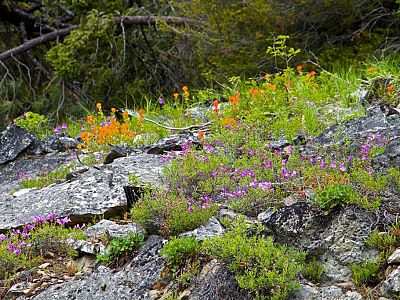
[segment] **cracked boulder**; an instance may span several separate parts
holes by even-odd
[[[164,267],[165,259],[159,255],[165,241],[161,237],[155,236],[150,236],[139,250],[137,255],[127,264],[119,270],[114,270],[104,266],[101,266],[92,273],[85,275],[78,279],[74,279],[58,284],[49,287],[41,293],[31,297],[19,297],[18,300],[46,300],[50,299],[55,300],[73,299],[86,300],[115,300],[117,298],[123,300],[148,300],[157,299],[152,289],[161,278],[161,274]]]
[[[111,240],[115,238],[122,238],[127,237],[129,232],[136,233],[140,233],[145,234],[144,229],[134,223],[118,224],[115,222],[108,220],[104,219],[99,222],[85,230],[86,240],[81,240],[69,242],[74,249],[84,253],[91,254],[104,254],[105,248],[106,248],[102,240],[105,236],[107,240]]]
[[[73,224],[90,222],[94,216],[102,215],[106,218],[126,210],[127,202],[123,187],[130,184],[128,180],[128,175],[135,174],[142,183],[158,187],[162,187],[162,171],[164,164],[158,156],[143,154],[118,159],[110,166],[103,166],[99,168],[92,168],[88,171],[76,177],[74,180],[48,186],[40,190],[34,190],[15,197],[7,197],[0,202],[0,231],[16,227],[31,222],[34,216],[46,216],[53,212],[60,216],[69,216]]]
[[[24,129],[14,124],[7,127],[5,131],[0,134],[0,165],[14,160],[19,155],[25,151],[34,141],[35,137]]]
[[[221,300],[252,299],[245,290],[241,289],[235,279],[234,275],[229,270],[226,265],[219,263],[215,260],[213,260],[204,267],[199,275],[194,280],[191,286],[189,299],[196,300],[206,300],[210,299]]]
[[[184,145],[193,144],[199,145],[200,141],[198,137],[195,136],[191,133],[183,133],[179,134],[173,134],[164,138],[153,144],[145,146],[142,148],[144,152],[151,154],[163,154],[170,151],[181,151]]]
[[[385,116],[380,110],[373,110],[370,115],[353,119],[343,123],[329,127],[320,134],[311,142],[306,146],[311,150],[319,147],[328,148],[334,148],[339,145],[344,145],[347,141],[351,141],[350,147],[354,149],[359,149],[364,142],[365,142],[368,135],[374,135],[379,134],[385,138],[400,136],[400,115]]]
[[[209,220],[206,224],[194,230],[180,234],[179,237],[195,237],[198,241],[202,241],[207,238],[215,236],[220,236],[224,234],[225,233],[225,229],[223,227],[216,218],[213,217],[209,219]]]
[[[333,212],[326,216],[320,211],[313,209],[311,204],[304,202],[299,202],[288,207],[284,207],[278,210],[262,221],[263,225],[271,232],[276,242],[289,245],[318,257],[326,270],[322,281],[326,283],[337,282],[346,282],[350,280],[351,273],[349,267],[354,262],[360,263],[365,259],[376,257],[378,254],[377,250],[371,249],[365,245],[365,239],[369,234],[372,226],[376,221],[377,216],[373,212],[368,212],[357,207],[349,205]]]
[[[68,134],[64,133],[56,133],[46,138],[41,142],[43,150],[46,152],[51,152],[56,151],[61,152],[77,148],[77,143],[75,139],[71,138]]]

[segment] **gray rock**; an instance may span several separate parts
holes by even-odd
[[[227,209],[220,209],[217,214],[218,220],[221,220],[223,218],[228,218],[232,221],[233,220],[239,216],[241,215],[231,210]]]
[[[362,296],[358,293],[354,291],[348,291],[345,293],[341,288],[334,285],[332,286],[318,287],[314,285],[302,284],[300,290],[296,291],[293,295],[291,295],[290,299],[297,300],[362,300]]]
[[[371,225],[376,221],[376,214],[367,212],[355,206],[349,206],[345,207],[340,211],[333,212],[329,215],[325,216],[319,211],[314,209],[309,203],[303,202],[299,202],[291,206],[279,209],[268,218],[264,219],[262,223],[273,235],[277,242],[296,247],[298,249],[319,257],[325,269],[324,278],[323,276],[324,283],[342,282],[346,282],[350,280],[350,271],[348,266],[355,262],[359,263],[366,259],[375,257],[378,253],[378,251],[370,249],[365,245],[365,239],[368,235],[371,229]]]
[[[307,202],[298,202],[288,207],[284,207],[272,213],[269,210],[260,214],[257,218],[261,221],[265,228],[270,230],[278,242],[288,244],[299,248],[299,249],[308,251],[312,250],[316,247],[318,247],[319,241],[318,237],[322,232],[324,227],[328,222],[328,218],[319,210]]]
[[[144,229],[134,223],[118,224],[114,222],[109,220],[104,219],[92,226],[86,229],[85,232],[87,239],[85,240],[73,241],[69,241],[70,244],[74,249],[84,253],[93,254],[104,254],[106,246],[104,244],[101,239],[105,237],[111,240],[118,237],[127,237],[129,232],[136,233],[140,233],[145,234]]]
[[[373,164],[376,169],[382,170],[386,169],[390,167],[399,167],[400,165],[400,136],[389,141],[384,151],[385,152],[380,155],[376,156],[373,160]]]
[[[23,158],[25,159],[19,159],[0,166],[0,203],[4,203],[7,201],[12,201],[12,197],[11,194],[18,190],[23,178],[33,178],[45,172],[50,171],[71,160],[70,154],[62,153],[55,153],[33,159]]]
[[[105,234],[111,239],[119,237],[126,237],[129,232],[138,233],[144,233],[144,230],[138,225],[134,223],[118,224],[114,222],[109,220],[104,219],[99,222],[85,230],[85,233],[88,238],[94,238],[99,237]]]
[[[24,129],[14,124],[7,127],[5,131],[0,134],[0,165],[13,160],[19,155],[27,149],[34,141],[34,137]]]
[[[179,237],[192,236],[196,238],[197,240],[201,241],[208,237],[217,236],[219,236],[225,233],[225,231],[223,227],[218,221],[216,218],[212,217],[206,224],[192,231],[183,233],[179,235]]]
[[[396,248],[393,253],[389,256],[387,260],[388,264],[395,264],[400,263],[400,248]]]
[[[156,236],[150,236],[143,246],[139,250],[138,255],[133,258],[130,262],[121,269],[116,271],[107,267],[101,266],[91,274],[88,274],[79,279],[75,279],[59,284],[51,286],[37,295],[30,297],[21,297],[17,300],[46,300],[50,299],[55,300],[75,299],[84,300],[115,300],[116,298],[124,300],[148,300],[155,299],[150,292],[152,288],[161,278],[161,273],[164,268],[165,259],[158,254],[162,247],[165,241],[161,238]]]
[[[257,220],[262,223],[264,223],[268,222],[272,215],[273,215],[274,211],[273,209],[268,209],[268,210],[261,213],[257,216]]]
[[[45,152],[50,152],[57,151],[61,152],[72,149],[76,149],[77,145],[77,144],[76,140],[72,138],[67,134],[63,132],[61,133],[57,133],[50,136],[42,140],[42,146]]]
[[[205,121],[207,120],[207,116],[211,110],[211,109],[208,108],[203,106],[199,103],[197,106],[190,108],[186,110],[185,115],[186,116],[193,118],[203,120],[201,121]]]
[[[136,174],[144,184],[150,184],[158,187],[162,187],[161,171],[164,165],[159,156],[144,154],[117,159],[109,170],[106,166],[98,169],[93,168],[81,175],[73,181],[49,186],[39,190],[34,190],[17,197],[9,197],[0,202],[0,231],[1,231],[31,222],[34,216],[41,215],[47,215],[53,212],[60,216],[69,216],[73,224],[90,222],[94,216],[103,215],[107,218],[125,210],[127,206],[127,201],[124,193],[123,186],[129,185],[128,178],[129,174]]]
[[[391,273],[389,275],[382,283],[381,288],[381,294],[390,298],[392,295],[400,293],[400,267],[399,267]]]
[[[330,127],[320,134],[312,141],[308,143],[307,148],[312,151],[321,146],[328,149],[337,147],[339,145],[344,145],[347,140],[351,141],[350,147],[358,150],[365,140],[368,134],[375,135],[379,133],[382,137],[399,136],[400,134],[400,115],[392,115],[387,117],[380,111],[373,111],[371,115],[350,120],[346,122],[336,125]]]
[[[244,300],[249,299],[253,299],[246,292],[239,287],[233,275],[229,270],[226,265],[219,263],[215,260],[213,260],[205,266],[199,275],[192,283],[191,292],[188,299],[195,300],[235,300],[240,299]]]
[[[200,141],[198,137],[193,135],[193,133],[182,133],[180,134],[174,134],[166,137],[160,140],[156,144],[149,145],[142,147],[143,151],[150,154],[163,154],[170,151],[181,151],[183,146],[188,144],[199,145]]]

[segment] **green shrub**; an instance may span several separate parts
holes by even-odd
[[[352,277],[354,284],[358,285],[359,286],[365,284],[369,284],[379,282],[382,278],[381,270],[382,266],[382,264],[379,260],[375,261],[371,260],[371,261],[366,260],[361,264],[356,264],[356,263],[351,266]]]
[[[393,167],[388,169],[388,175],[392,181],[394,181],[397,186],[397,188],[400,188],[400,170]]]
[[[117,237],[111,240],[106,249],[104,254],[97,255],[97,261],[106,264],[111,264],[115,260],[123,256],[130,254],[137,249],[143,244],[144,240],[144,235],[140,233],[129,232],[127,237]]]
[[[160,253],[167,258],[167,262],[168,270],[172,272],[173,279],[175,279],[183,286],[188,286],[192,279],[197,275],[200,270],[200,262],[199,258],[200,252],[200,245],[196,238],[192,237],[183,237],[181,238],[173,238],[165,245]]]
[[[315,283],[319,283],[324,272],[324,268],[322,264],[318,263],[315,258],[314,256],[313,259],[309,262],[306,265],[304,270],[306,278],[312,282]]]
[[[47,259],[51,259],[55,257],[71,257],[77,254],[75,250],[65,241],[68,239],[85,239],[85,235],[81,229],[65,228],[64,224],[70,221],[68,217],[58,220],[61,222],[57,224],[55,215],[51,214],[48,218],[35,217],[35,222],[24,227],[5,234],[0,234],[0,279],[3,279],[21,270],[29,269],[42,263]]]
[[[111,240],[107,246],[106,251],[102,254],[97,254],[97,261],[108,265],[112,263],[117,259],[123,256],[130,254],[137,249],[143,244],[144,240],[144,234],[138,233],[128,232],[128,237],[117,237]]]
[[[214,237],[207,239],[203,242],[202,248],[205,253],[211,256],[226,262],[229,268],[235,275],[236,280],[241,288],[249,290],[261,299],[262,295],[268,295],[270,299],[285,299],[289,292],[298,289],[300,285],[297,280],[298,275],[302,271],[305,255],[285,246],[279,246],[273,243],[272,238],[269,237],[265,239],[257,235],[249,236],[249,230],[255,230],[254,226],[249,228],[238,219],[230,230],[223,236]]]
[[[47,130],[48,120],[45,116],[35,113],[29,111],[25,113],[23,117],[15,121],[15,124],[25,129],[29,132],[35,135],[40,138],[44,138],[47,134]]]
[[[338,183],[336,183],[317,189],[314,196],[313,200],[321,209],[329,211],[331,209],[337,206],[343,205],[349,203],[355,202],[359,197],[358,193],[348,184],[342,185]]]
[[[168,264],[172,266],[178,266],[184,263],[188,260],[193,260],[200,252],[200,245],[195,237],[184,237],[180,238],[173,238],[165,245],[160,253],[168,259]]]
[[[133,206],[131,210],[131,216],[134,221],[144,226],[150,233],[159,233],[166,236],[176,235],[183,232],[193,230],[206,223],[211,217],[215,215],[217,208],[215,204],[209,203],[205,206],[191,203],[184,196],[178,196],[171,192],[167,196],[164,192],[154,191],[145,194],[140,201]]]
[[[397,237],[394,235],[387,232],[380,232],[377,230],[373,230],[366,239],[366,244],[370,246],[374,247],[380,250],[384,250],[388,248],[391,248],[395,246],[397,242]]]
[[[65,165],[59,167],[52,171],[45,173],[40,174],[38,177],[33,178],[23,179],[20,185],[20,188],[36,188],[40,189],[52,184],[56,182],[61,179],[65,179],[67,174],[70,172],[70,167]]]

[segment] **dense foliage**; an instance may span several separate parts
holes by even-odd
[[[187,84],[192,87],[215,86],[215,82],[224,83],[228,77],[243,75],[253,77],[276,71],[286,66],[288,57],[276,56],[267,49],[282,34],[291,36],[289,44],[296,49],[301,49],[302,53],[291,61],[297,63],[310,59],[326,67],[334,65],[336,60],[347,61],[363,58],[373,54],[395,52],[399,47],[397,40],[400,22],[398,1],[358,1],[352,0],[330,1],[220,1],[205,1],[201,0],[185,1],[39,1],[3,1],[0,5],[0,51],[4,52],[39,36],[74,27],[70,33],[61,35],[57,40],[37,45],[25,52],[0,60],[0,118],[6,122],[28,111],[45,113],[51,122],[58,121],[67,113],[77,116],[82,114],[82,106],[92,108],[100,99],[108,110],[113,106],[142,106],[147,94],[155,101],[160,95],[167,96],[179,91],[181,86]],[[153,23],[126,23],[117,20],[127,16],[176,16],[189,18],[185,25],[158,20]]]

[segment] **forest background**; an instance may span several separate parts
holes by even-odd
[[[114,107],[141,107],[148,101],[156,103],[160,97],[173,98],[173,94],[181,91],[183,86],[189,86],[191,91],[207,88],[217,90],[234,76],[257,78],[274,73],[289,66],[299,66],[306,71],[322,68],[333,72],[337,69],[353,68],[375,58],[390,57],[399,63],[400,37],[400,0],[268,0],[212,0],[138,0],[134,1],[44,0],[1,0],[0,5],[0,129],[28,111],[46,115],[55,124],[68,117],[79,118],[85,111],[93,109],[98,102],[103,103],[105,110]],[[278,39],[279,35],[291,38]]]

